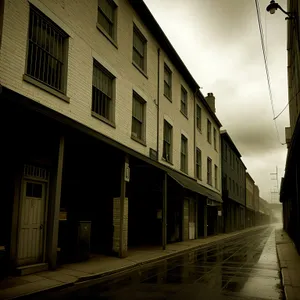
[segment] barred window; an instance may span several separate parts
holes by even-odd
[[[66,58],[65,54],[66,50],[66,44],[67,34],[60,29],[57,25],[41,12],[33,6],[30,6],[29,33],[28,31],[28,45],[27,68],[26,72],[29,76],[58,91],[65,93],[66,79],[64,75],[66,66]]]
[[[188,164],[187,157],[187,145],[188,141],[186,137],[183,135],[181,135],[181,171],[187,173],[187,162]]]
[[[141,70],[146,71],[146,44],[147,42],[145,38],[137,27],[134,24],[133,35],[133,61]]]
[[[172,131],[173,129],[171,125],[166,121],[164,121],[164,131],[163,150],[163,157],[166,161],[171,162],[172,162]]]
[[[164,94],[170,101],[172,97],[172,73],[168,66],[165,63],[164,70]]]
[[[113,39],[115,39],[115,21],[116,9],[117,7],[113,0],[98,0],[98,22],[108,35]]]
[[[202,154],[200,149],[198,148],[196,148],[196,175],[197,179],[201,180],[202,178]]]
[[[98,63],[94,60],[93,72],[93,76],[92,99],[92,110],[95,114],[104,118],[110,121],[113,121],[113,93],[114,83],[115,77],[111,74]]]
[[[132,116],[132,135],[133,137],[143,141],[145,140],[145,113],[144,115],[145,102],[141,97],[134,92],[133,93],[133,97]]]
[[[186,117],[188,112],[187,111],[188,108],[187,103],[187,91],[183,88],[185,87],[181,86],[181,111]]]

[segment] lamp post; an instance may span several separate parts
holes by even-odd
[[[266,10],[271,13],[269,14],[273,14],[275,13],[277,9],[279,9],[285,14],[288,16],[286,19],[296,19],[296,14],[292,12],[288,12],[283,9],[278,3],[273,0],[271,0],[269,5],[268,5],[266,9]]]

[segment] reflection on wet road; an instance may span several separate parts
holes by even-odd
[[[168,299],[283,299],[277,260],[275,241],[275,226],[250,232],[225,242],[221,242],[205,249],[198,250],[177,258],[153,265],[140,271],[136,271],[105,283],[97,284],[65,293],[56,295],[56,298],[65,299],[87,298],[91,297],[104,300],[135,299],[151,299],[155,300]]]

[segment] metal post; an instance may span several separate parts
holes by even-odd
[[[204,208],[204,225],[203,223],[204,229],[204,237],[207,237],[207,199],[205,199]]]
[[[163,179],[163,197],[162,216],[162,245],[164,251],[166,249],[167,239],[167,174],[165,171]]]

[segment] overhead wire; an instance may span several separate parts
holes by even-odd
[[[277,123],[275,117],[275,111],[274,107],[273,96],[271,87],[271,83],[268,65],[266,49],[265,42],[264,31],[263,31],[261,18],[259,2],[260,1],[256,0],[255,1],[257,16],[258,24],[260,35],[261,45],[263,54],[265,69],[267,80],[269,96],[270,99],[273,116],[274,123],[278,140],[281,145],[286,145],[280,141],[280,137],[278,128]]]

